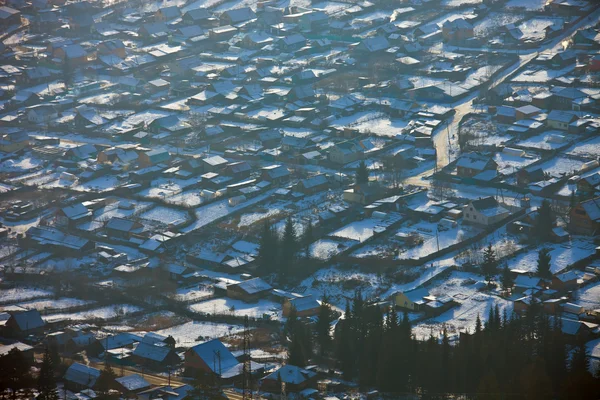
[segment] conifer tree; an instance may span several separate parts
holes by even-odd
[[[542,204],[538,209],[536,218],[534,222],[534,237],[540,242],[547,242],[551,238],[552,230],[554,226],[554,219],[552,211],[550,204],[547,200],[543,200]]]
[[[482,265],[482,271],[489,285],[497,272],[497,264],[496,255],[491,243],[490,243],[484,251],[484,257]]]
[[[316,325],[317,340],[319,344],[319,350],[322,357],[330,348],[331,338],[330,334],[331,324],[334,320],[331,308],[328,303],[328,299],[326,295],[323,295],[319,309],[318,317]]]
[[[363,184],[368,183],[369,179],[369,172],[365,162],[361,161],[358,166],[356,172],[356,183],[359,184]]]
[[[538,257],[536,273],[539,277],[546,279],[551,278],[552,274],[550,269],[551,267],[551,255],[549,249],[545,248],[538,251]]]
[[[302,237],[302,244],[304,248],[304,252],[307,259],[310,258],[310,246],[313,242],[314,240],[314,236],[312,220],[310,219],[309,219],[307,224],[305,227]]]
[[[273,272],[276,270],[277,264],[278,248],[277,237],[269,221],[264,221],[258,251],[258,264],[263,273],[268,274]]]
[[[284,271],[293,272],[296,260],[296,253],[298,249],[297,236],[295,227],[292,218],[288,215],[284,229],[283,235],[281,241],[281,267],[279,271],[281,275]]]
[[[503,271],[501,284],[502,282],[502,287],[504,290],[508,290],[512,288],[514,285],[514,280],[510,271],[507,265],[505,265]]]
[[[59,399],[55,377],[55,368],[49,348],[47,347],[44,354],[42,364],[38,375],[37,388],[39,393],[37,399],[40,400],[57,400]]]

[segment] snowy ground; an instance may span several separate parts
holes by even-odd
[[[276,202],[271,204],[270,204],[262,210],[258,210],[254,212],[243,214],[240,217],[240,221],[238,224],[238,228],[243,228],[248,227],[264,219],[276,217],[284,213],[289,203],[285,202]]]
[[[334,256],[346,250],[350,247],[354,246],[358,244],[358,242],[351,240],[336,240],[326,238],[320,239],[310,245],[309,251],[311,258],[319,260],[324,261],[328,260]]]
[[[78,307],[82,307],[96,303],[93,301],[85,300],[73,298],[61,298],[57,299],[37,300],[25,302],[17,304],[19,306],[29,310],[34,309],[41,311],[46,310],[63,310]]]
[[[501,314],[505,309],[509,316],[512,312],[512,302],[500,298],[493,294],[485,292],[479,292],[478,289],[485,285],[481,276],[463,272],[453,272],[448,279],[436,283],[427,289],[430,294],[436,296],[450,296],[459,304],[451,309],[436,317],[424,321],[413,328],[413,332],[418,338],[425,339],[432,333],[436,336],[440,336],[443,326],[446,326],[450,335],[454,335],[467,329],[471,332],[474,331],[477,315],[481,317],[482,323],[486,321],[490,308],[498,304]]]
[[[555,134],[564,135],[564,131],[551,130],[545,132],[538,135],[533,136],[523,140],[517,143],[518,146],[525,148],[537,149],[546,150],[555,150],[565,146],[569,142],[561,143],[557,143],[549,141],[550,137]],[[573,135],[568,133],[567,140],[572,140]]]
[[[216,314],[237,316],[239,317],[248,316],[254,318],[262,318],[266,314],[275,319],[280,318],[281,314],[281,305],[274,302],[266,300],[261,300],[256,303],[246,303],[240,300],[236,300],[228,298],[218,298],[190,305],[189,309],[194,312],[205,314]]]
[[[199,206],[204,202],[204,198],[200,194],[199,190],[190,190],[172,196],[166,199],[170,204],[178,205],[188,207],[195,207]]]
[[[516,268],[528,271],[535,271],[537,267],[538,252],[543,248],[547,248],[551,249],[550,253],[551,257],[551,269],[552,273],[558,273],[571,265],[577,261],[587,257],[595,253],[595,245],[591,239],[584,237],[575,237],[570,241],[559,244],[548,244],[536,247],[526,252],[520,254],[513,258],[507,260],[507,264]]]
[[[243,331],[243,326],[206,322],[192,321],[179,325],[158,331],[155,333],[166,336],[172,335],[176,341],[178,347],[190,347],[208,340],[234,334]]]
[[[198,301],[204,299],[213,295],[215,291],[210,287],[205,287],[200,285],[194,285],[194,286],[183,288],[178,288],[174,294],[169,295],[169,297],[177,301],[187,302],[192,301]]]
[[[36,288],[18,287],[16,288],[12,288],[4,289],[0,290],[0,304],[14,303],[40,298],[52,297],[54,294],[52,291]]]
[[[139,307],[127,304],[119,304],[73,313],[52,314],[43,316],[43,319],[47,322],[68,321],[66,320],[77,321],[107,320],[142,311]]]
[[[566,153],[572,155],[591,158],[595,159],[600,157],[600,137],[595,137],[591,139],[583,142],[579,142],[574,145],[567,150]]]
[[[576,303],[582,306],[588,310],[600,309],[600,283],[596,282],[586,286],[580,289],[575,292],[574,297],[576,299]]]
[[[539,166],[543,171],[553,177],[557,178],[561,178],[565,176],[571,176],[579,173],[581,168],[584,164],[584,161],[565,157],[557,156],[548,161],[541,164]]]
[[[176,226],[180,225],[186,222],[188,215],[186,212],[165,207],[159,206],[152,209],[140,215],[140,218],[147,220],[158,222],[162,224],[168,225],[172,224]]]

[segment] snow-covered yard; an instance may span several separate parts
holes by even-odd
[[[140,215],[140,218],[151,221],[157,222],[166,225],[171,225],[177,226],[182,224],[186,222],[188,216],[186,212],[161,206],[152,208],[152,209]]]
[[[597,282],[590,285],[588,285],[580,289],[575,292],[574,297],[576,299],[576,303],[580,305],[589,310],[600,309],[600,283]]]
[[[17,304],[20,307],[30,310],[35,309],[40,311],[47,310],[64,310],[78,307],[82,307],[94,304],[96,301],[85,300],[74,298],[58,298],[60,299],[55,299],[37,300],[25,302]]]
[[[255,303],[248,303],[238,300],[227,298],[217,298],[202,302],[193,304],[189,306],[190,310],[197,313],[218,315],[218,314],[242,317],[246,315],[253,318],[262,318],[266,314],[275,319],[281,317],[281,308],[280,304],[267,300],[261,300]]]
[[[10,288],[0,290],[0,304],[15,303],[34,299],[51,297],[55,294],[53,292],[48,290],[36,288],[20,287]]]
[[[62,313],[46,315],[42,317],[46,322],[69,321],[67,320],[76,321],[107,320],[124,316],[142,311],[140,307],[128,304],[118,304],[74,313]]]
[[[226,324],[195,321],[191,321],[186,323],[158,331],[155,333],[165,336],[171,335],[176,341],[178,347],[190,347],[208,340],[234,334],[243,331],[243,326]]]

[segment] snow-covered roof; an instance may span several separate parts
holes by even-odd
[[[150,387],[152,385],[141,376],[137,374],[132,374],[134,375],[125,376],[115,379],[115,381],[122,385],[126,389],[130,391],[136,391],[145,389]]]
[[[233,355],[223,344],[220,340],[216,339],[194,346],[189,350],[196,353],[215,374],[232,368],[239,364],[238,360]],[[221,371],[218,370],[220,366]]]
[[[316,372],[311,371],[292,365],[288,364],[283,366],[274,372],[270,374],[263,378],[263,380],[272,380],[277,381],[280,377],[282,382],[289,384],[298,385],[316,376]]]
[[[159,362],[163,362],[169,355],[172,351],[169,347],[157,346],[148,343],[140,342],[137,346],[133,353],[135,356]]]
[[[86,366],[77,362],[72,364],[67,370],[64,377],[65,380],[74,383],[87,387],[91,388],[95,385],[96,381],[100,375],[100,370],[95,368]]]
[[[249,294],[254,294],[272,289],[272,287],[266,282],[260,278],[255,278],[244,281],[229,286],[236,286],[244,291]]]

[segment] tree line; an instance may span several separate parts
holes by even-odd
[[[289,363],[301,366],[324,356],[340,369],[345,380],[356,382],[362,390],[374,388],[394,396],[413,394],[426,399],[462,398],[467,399],[541,399],[555,398],[594,399],[600,392],[600,375],[590,373],[590,359],[583,341],[573,341],[562,331],[562,318],[544,313],[540,303],[534,301],[525,315],[519,316],[501,311],[497,305],[489,308],[487,321],[483,324],[478,314],[474,331],[461,333],[453,343],[445,326],[441,326],[441,332],[432,332],[426,340],[417,339],[412,332],[412,325],[406,311],[400,319],[396,311],[369,304],[358,291],[351,302],[347,303],[344,317],[337,323],[334,335],[330,338],[327,332],[332,320],[330,311],[324,302],[316,323],[310,329],[293,315],[288,321],[285,329],[289,344]],[[327,333],[325,341],[323,332]]]

